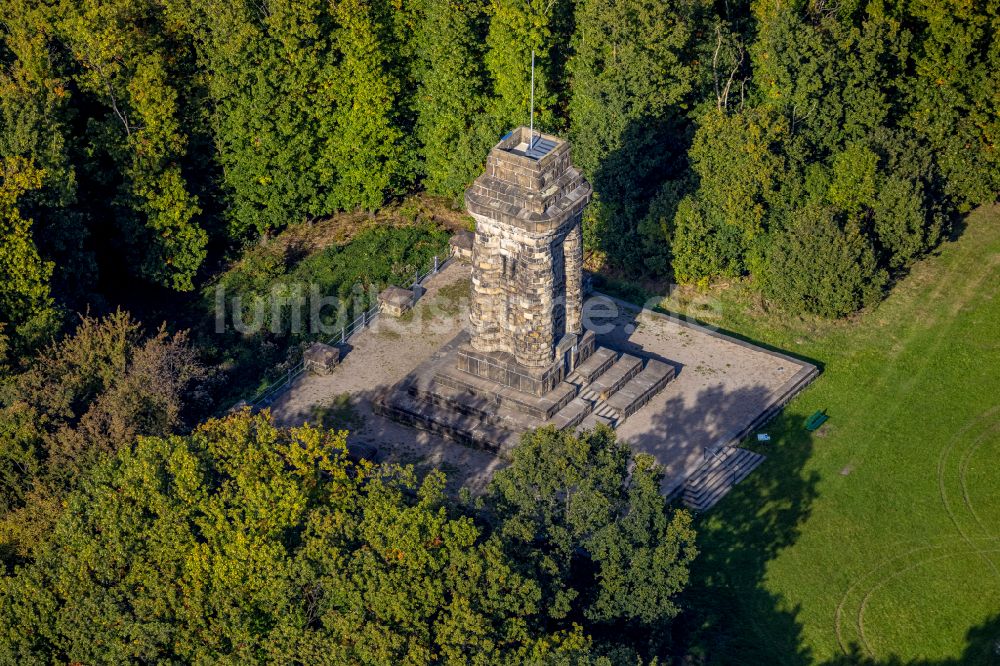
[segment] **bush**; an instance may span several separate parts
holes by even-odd
[[[272,380],[299,361],[299,344],[331,336],[310,329],[310,289],[315,288],[321,296],[342,298],[347,312],[328,305],[321,309],[320,317],[327,330],[336,330],[373,305],[375,295],[388,284],[410,285],[417,271],[426,272],[435,255],[442,259],[447,256],[449,234],[445,230],[428,224],[401,226],[374,226],[361,231],[349,242],[320,250],[291,265],[285,256],[268,247],[252,254],[235,269],[226,274],[218,284],[224,289],[226,312],[226,333],[215,334],[216,285],[206,289],[203,295],[206,332],[198,342],[229,374],[227,385],[233,392],[219,397],[224,405],[267,386],[268,375]],[[254,316],[254,309],[259,307],[263,316],[259,333],[245,335],[233,329],[233,300],[240,297],[243,320],[249,325]],[[281,297],[285,302],[276,312],[270,299],[273,294]],[[293,307],[298,309],[300,330],[293,330]]]
[[[764,291],[766,295],[790,310],[833,317],[846,315],[877,300],[887,280],[886,272],[878,267],[872,245],[853,221],[842,227],[833,211],[827,207],[811,206],[796,213],[788,229],[774,235],[765,255]]]
[[[744,271],[742,256],[744,252],[741,235],[736,227],[708,219],[704,205],[694,195],[688,195],[679,203],[674,221],[675,226],[672,244],[674,278],[681,284],[706,284],[713,277],[736,277]]]

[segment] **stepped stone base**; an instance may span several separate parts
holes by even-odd
[[[434,432],[465,445],[502,453],[515,443],[522,432],[544,425],[554,425],[557,429],[592,428],[599,424],[615,427],[644,404],[674,377],[674,367],[649,359],[644,368],[642,359],[603,347],[595,348],[592,332],[573,342],[562,366],[543,375],[552,387],[536,395],[537,385],[525,385],[516,373],[478,375],[467,370],[474,355],[468,343],[470,334],[462,332],[375,401],[376,411],[402,423]],[[570,362],[572,370],[566,377],[562,376]]]
[[[517,362],[512,354],[505,352],[484,352],[476,350],[467,342],[460,345],[457,350],[456,367],[464,372],[519,391],[537,396],[542,396],[556,389],[565,376],[567,368],[572,369],[589,358],[595,348],[595,336],[592,331],[585,331],[582,336],[567,334],[555,348],[555,360],[547,366],[539,367],[528,367]]]

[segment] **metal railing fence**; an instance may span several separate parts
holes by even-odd
[[[246,401],[248,405],[255,410],[270,406],[298,377],[305,373],[307,368],[303,359],[285,372],[281,377],[261,391],[251,400]],[[377,302],[373,307],[359,315],[355,320],[341,328],[340,334],[328,340],[326,344],[334,346],[347,344],[352,337],[369,326],[379,315],[379,306]],[[435,255],[429,268],[423,274],[416,270],[411,288],[419,287],[429,278],[446,267],[451,261],[450,257],[442,261]]]

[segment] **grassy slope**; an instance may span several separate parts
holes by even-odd
[[[862,654],[877,663],[964,664],[1000,663],[995,641],[1000,641],[1000,329],[1000,206],[974,212],[963,235],[914,268],[883,304],[853,321],[830,323],[786,318],[762,311],[740,286],[721,291],[718,322],[725,329],[821,362],[825,373],[769,427],[768,461],[701,522],[702,555],[687,602],[689,610],[678,629],[713,663],[772,664],[856,663]],[[821,407],[832,417],[820,432],[811,436],[800,427],[804,418]]]

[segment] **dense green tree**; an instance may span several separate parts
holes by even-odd
[[[886,272],[878,267],[871,241],[860,231],[857,221],[849,220],[842,224],[834,210],[828,207],[810,206],[797,212],[788,228],[777,234],[767,249],[766,268],[763,275],[766,295],[790,309],[831,317],[846,315],[877,300],[886,281]]]
[[[577,435],[547,427],[526,435],[514,450],[510,466],[496,473],[486,500],[498,525],[498,531],[513,556],[522,560],[542,583],[545,609],[552,618],[582,617],[599,623],[660,627],[679,612],[673,599],[687,581],[688,567],[696,553],[690,515],[683,511],[669,512],[660,490],[661,472],[649,456],[631,454],[627,444],[616,439],[612,430],[603,427]]]
[[[418,72],[419,84],[414,102],[417,114],[416,134],[421,144],[425,187],[431,192],[457,198],[481,170],[485,156],[495,139],[495,124],[485,113],[488,100],[489,84],[482,65],[486,6],[474,2],[470,5],[452,0],[424,0],[414,39],[420,60]]]
[[[41,187],[44,174],[23,158],[5,157],[0,162],[0,282],[3,286],[0,292],[0,332],[28,348],[42,340],[43,336],[52,332],[57,319],[49,283],[52,273],[52,263],[41,260],[31,232],[32,222],[21,215],[18,202],[25,193]]]
[[[568,65],[571,87],[568,109],[574,160],[593,183],[597,197],[587,213],[587,243],[589,248],[605,252],[613,264],[638,269],[664,268],[659,245],[667,245],[659,228],[640,235],[640,222],[648,211],[649,203],[664,180],[678,176],[686,139],[681,118],[685,117],[698,76],[694,43],[696,32],[704,26],[705,3],[673,3],[642,0],[586,0],[576,5],[573,53]]]
[[[885,264],[890,268],[902,267],[932,247],[940,238],[941,220],[935,217],[928,226],[927,219],[928,215],[924,208],[925,198],[921,181],[893,174],[886,177],[880,186],[877,199],[872,207],[872,219],[875,235],[885,255]]]
[[[696,11],[697,3],[673,3],[648,0],[584,0],[577,5],[572,57],[567,64],[571,82],[569,115],[574,161],[591,178],[598,173],[602,161],[608,154],[628,147],[625,143],[630,124],[649,122],[684,113],[681,104],[694,88],[695,68],[692,62],[692,43],[700,16]]]
[[[188,437],[147,437],[95,469],[69,501],[52,537],[34,562],[0,581],[0,659],[25,663],[56,660],[98,663],[156,661],[221,661],[301,663],[581,663],[590,648],[579,627],[551,634],[540,627],[537,616],[541,592],[536,582],[517,571],[495,537],[485,537],[470,519],[448,509],[439,472],[418,483],[410,470],[350,462],[344,442],[345,435],[305,427],[285,431],[274,428],[267,417],[243,413],[206,423]]]
[[[749,270],[759,254],[760,239],[770,224],[769,218],[780,188],[788,175],[781,144],[787,137],[788,129],[784,119],[765,106],[731,114],[712,109],[701,121],[690,151],[693,169],[698,178],[699,188],[678,208],[673,239],[674,274],[680,282],[699,282],[717,275],[738,276]]]
[[[870,20],[856,26],[846,8],[830,9],[819,4],[766,0],[753,4],[760,31],[751,47],[754,85],[768,105],[778,109],[786,117],[790,135],[802,136],[804,144],[798,148],[821,158],[850,141],[857,141],[890,119],[894,83],[900,72],[895,50],[905,48],[907,35],[891,22]]]
[[[1000,8],[995,2],[973,2],[925,0],[896,4],[895,17],[914,27],[913,76],[906,83],[910,105],[908,122],[922,139],[929,143],[947,183],[946,190],[964,212],[973,205],[994,201],[1000,188],[1000,155],[997,146],[1000,135],[997,93],[1000,88]]]
[[[120,223],[119,240],[130,252],[132,271],[154,282],[178,290],[192,290],[194,278],[206,255],[207,234],[196,220],[201,211],[181,172],[187,140],[171,63],[177,59],[175,37],[164,22],[159,7],[150,0],[122,2],[106,0],[61,3],[57,29],[71,51],[77,65],[75,81],[88,94],[94,96],[106,110],[92,119],[95,149],[108,155],[120,168],[122,182],[115,208]]]
[[[415,169],[411,147],[400,124],[402,82],[386,41],[392,22],[379,5],[358,0],[329,3],[318,0],[270,2],[266,10],[252,2],[230,3],[224,10],[208,0],[171,0],[173,11],[186,22],[196,42],[202,67],[208,72],[207,88],[215,106],[212,121],[224,182],[230,197],[231,234],[240,240],[344,209],[377,207],[389,196],[407,185]]]
[[[563,52],[569,37],[567,30],[572,7],[566,0],[490,0],[489,14],[490,20],[486,43],[488,48],[484,57],[485,66],[493,82],[494,99],[489,109],[490,116],[501,133],[521,125],[527,125],[530,113],[532,51],[535,53],[534,96],[535,126],[551,132],[561,127],[561,119],[558,113],[561,69],[560,64],[565,58]]]
[[[83,296],[92,286],[96,271],[94,253],[85,245],[90,231],[77,201],[77,182],[72,132],[71,84],[59,65],[51,37],[52,7],[36,0],[12,0],[0,6],[0,41],[12,57],[0,67],[0,157],[21,157],[28,160],[43,173],[42,185],[36,190],[24,193],[18,205],[24,215],[33,219],[33,237],[41,255],[52,261],[54,290],[64,295]]]
[[[538,128],[567,134],[596,195],[585,220],[586,247],[618,269],[705,283],[714,276],[761,275],[763,258],[806,206],[829,207],[843,224],[850,219],[872,246],[880,268],[901,271],[936,244],[962,211],[995,200],[1000,187],[996,91],[1000,84],[1000,12],[995,3],[859,0],[846,3],[765,0],[743,3],[570,0],[419,0],[409,3],[362,0],[240,0],[222,5],[208,0],[10,0],[0,7],[0,158],[23,158],[43,175],[41,183],[18,196],[20,217],[34,221],[27,233],[42,261],[54,265],[48,282],[56,302],[76,308],[115,293],[128,275],[177,291],[191,290],[215,260],[287,226],[352,208],[374,209],[418,182],[432,192],[456,198],[478,171],[489,146],[507,130],[528,120],[531,52],[537,55],[535,110]],[[3,333],[16,343],[18,333],[8,325]]]
[[[213,106],[211,120],[224,186],[229,196],[230,234],[239,241],[251,235],[251,231],[261,234],[330,211],[329,192],[337,173],[319,159],[324,139],[320,121],[331,109],[321,109],[317,93],[331,88],[331,50],[329,17],[322,2],[271,2],[268,11],[251,2],[233,2],[223,6],[204,0],[192,0],[167,3],[193,36],[202,70],[206,71],[206,87]]]
[[[669,191],[662,196],[661,209],[676,210],[672,225],[661,219],[646,224],[651,233],[672,233],[670,252],[675,276],[683,282],[706,282],[714,276],[753,275],[766,285],[784,269],[768,263],[787,264],[789,249],[803,242],[804,218],[831,217],[836,223],[815,223],[828,244],[845,249],[837,261],[844,271],[848,255],[859,262],[855,273],[874,276],[873,288],[861,294],[852,286],[819,288],[814,275],[803,274],[803,286],[783,290],[782,304],[796,310],[844,314],[847,302],[859,307],[880,291],[882,270],[903,268],[939,241],[955,202],[986,201],[996,196],[997,186],[985,184],[995,171],[992,152],[957,180],[944,143],[964,134],[957,114],[915,113],[921,94],[934,104],[941,104],[941,94],[921,89],[921,62],[956,76],[958,61],[975,62],[970,75],[948,92],[950,109],[966,108],[971,117],[991,75],[978,64],[990,62],[990,47],[980,37],[992,14],[990,9],[956,11],[954,21],[922,6],[909,15],[903,6],[861,2],[842,5],[762,0],[751,5],[757,28],[750,48],[752,69],[749,89],[738,110],[722,105],[702,116],[689,156],[695,177],[694,193],[673,208]],[[981,114],[975,142],[966,132],[964,159],[976,152],[990,133],[988,118]],[[942,47],[936,40],[945,32],[957,40],[954,47]],[[811,293],[807,304],[786,295]],[[928,132],[950,136],[936,143]],[[938,77],[935,85],[944,86],[949,79]],[[830,298],[824,306],[815,301]]]
[[[873,203],[876,197],[878,156],[865,146],[851,145],[833,157],[831,180],[827,198],[836,208],[851,216],[856,216]]]
[[[332,17],[337,26],[334,36],[336,67],[330,80],[330,89],[320,96],[333,104],[325,128],[324,162],[337,172],[331,194],[331,202],[335,209],[363,208],[373,210],[382,204],[388,194],[399,191],[413,176],[412,150],[398,121],[398,96],[401,91],[401,84],[390,65],[389,45],[379,38],[382,29],[378,22],[377,5],[369,0],[340,0],[333,5]]]

